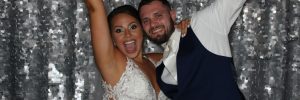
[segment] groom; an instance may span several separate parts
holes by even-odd
[[[208,100],[240,100],[242,96],[234,79],[234,73],[231,67],[233,63],[228,38],[228,34],[232,25],[238,16],[246,0],[216,0],[209,6],[202,10],[197,12],[192,16],[190,26],[188,29],[187,34],[183,35],[179,31],[174,28],[174,21],[176,14],[171,8],[169,2],[166,0],[142,0],[139,5],[138,9],[140,14],[142,25],[150,40],[165,47],[164,54],[162,61],[156,68],[157,80],[161,89],[165,94],[167,96],[172,99],[187,100],[195,99]]]

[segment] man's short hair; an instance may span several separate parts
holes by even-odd
[[[171,10],[171,6],[169,2],[166,0],[141,0],[141,2],[139,3],[138,10],[139,14],[140,12],[140,8],[145,5],[149,4],[154,1],[159,1],[164,5],[170,10]]]

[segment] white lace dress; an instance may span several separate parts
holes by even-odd
[[[104,100],[166,100],[168,99],[161,91],[157,97],[154,89],[151,83],[144,73],[140,70],[137,64],[131,59],[128,59],[127,57],[127,63],[126,68],[120,79],[116,85],[114,86],[109,85],[111,84],[107,84],[103,79],[103,83],[102,85],[104,88],[105,94],[104,92],[103,99]]]

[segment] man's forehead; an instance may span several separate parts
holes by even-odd
[[[153,7],[151,6],[162,7],[166,5],[163,5],[161,1],[157,0],[153,1],[150,3],[143,6]]]
[[[152,3],[145,5],[142,7],[141,8],[141,12],[140,13],[142,16],[150,14],[150,15],[153,14],[158,13],[162,13],[168,10],[163,6],[165,5],[161,4],[158,0],[156,4],[154,0]]]
[[[147,18],[151,16],[155,16],[156,15],[165,13],[164,10],[157,9],[153,9],[151,10],[147,10],[149,11],[142,12],[140,16],[143,18],[141,19]]]

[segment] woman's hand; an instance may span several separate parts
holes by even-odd
[[[179,23],[176,25],[177,26],[175,27],[181,31],[181,36],[184,37],[185,36],[187,32],[187,28],[189,27],[190,23],[190,19],[185,19],[183,20]]]
[[[85,2],[87,6],[87,8],[90,12],[93,11],[100,9],[101,6],[102,8],[103,4],[103,0],[85,0]]]

